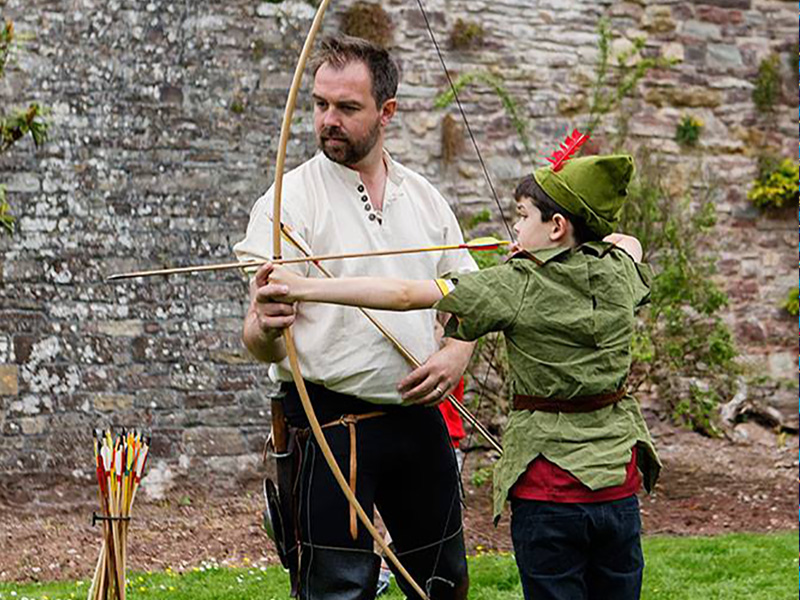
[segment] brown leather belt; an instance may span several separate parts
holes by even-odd
[[[376,411],[371,413],[359,414],[349,414],[343,415],[339,418],[322,426],[322,429],[328,428],[339,425],[348,427],[350,439],[349,487],[355,496],[356,490],[357,462],[356,435],[356,424],[360,421],[385,415],[387,413],[380,411]],[[355,541],[358,535],[358,524],[356,510],[351,504],[350,509],[350,534]]]
[[[579,396],[567,399],[514,394],[513,403],[514,410],[573,413],[582,413],[591,412],[618,402],[627,394],[627,387],[624,383],[617,391],[593,395]]]

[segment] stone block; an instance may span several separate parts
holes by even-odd
[[[657,87],[650,87],[644,91],[644,99],[648,102],[658,107],[668,106],[679,107],[708,107],[712,108],[721,105],[724,97],[722,92],[699,86],[674,86],[664,87],[661,86]]]
[[[709,5],[698,5],[696,13],[698,18],[702,20],[721,25],[737,25],[743,22],[743,13],[739,10],[731,10]]]
[[[685,49],[683,44],[678,42],[670,42],[662,45],[660,52],[662,58],[669,60],[675,60],[679,62],[683,62],[685,58]]]
[[[260,453],[254,453],[235,456],[215,456],[208,459],[207,464],[212,474],[211,477],[216,481],[218,486],[229,487],[233,484],[263,477],[262,472],[262,462]]]
[[[51,413],[53,410],[53,402],[52,398],[48,396],[30,395],[24,395],[8,404],[8,414],[15,416],[26,416],[36,415],[42,413]]]
[[[752,0],[703,0],[703,4],[710,6],[719,7],[725,9],[750,10],[752,7]]]
[[[641,21],[642,28],[653,33],[668,33],[676,30],[676,23],[672,15],[671,7],[655,5],[656,6],[648,6],[645,11]]]
[[[45,432],[47,424],[46,416],[37,416],[35,417],[24,417],[19,419],[19,423],[23,435],[39,435]]]
[[[19,389],[19,370],[17,365],[2,364],[4,365],[0,365],[0,396],[17,396]]]
[[[228,456],[241,454],[246,450],[245,440],[238,429],[230,427],[199,427],[185,430],[183,436],[183,443],[189,453],[202,456]]]
[[[177,409],[183,406],[184,399],[182,395],[173,390],[163,389],[146,389],[137,391],[135,395],[135,406],[139,408],[151,409],[161,411],[168,409]]]
[[[708,50],[707,63],[710,68],[722,70],[737,69],[742,68],[744,64],[741,52],[737,46],[730,44],[708,44],[707,48]]]
[[[228,393],[204,392],[198,393],[190,393],[186,395],[185,406],[188,409],[199,409],[212,408],[220,406],[229,406],[235,403],[235,395]]]
[[[93,405],[96,410],[103,412],[112,412],[129,410],[133,408],[134,404],[134,396],[127,394],[116,394],[110,393],[108,394],[99,394],[93,397]]]
[[[104,321],[98,322],[96,326],[99,333],[114,337],[135,337],[143,334],[144,329],[142,320],[132,319],[124,319],[126,320],[108,321]]]
[[[719,26],[711,23],[695,20],[691,20],[684,23],[680,33],[684,36],[707,41],[718,41],[722,39],[721,30]]]
[[[798,367],[798,358],[795,352],[775,352],[768,355],[768,362],[770,374],[777,379],[792,379],[797,377]]]
[[[40,177],[36,173],[24,172],[13,173],[7,178],[4,177],[3,185],[6,187],[6,191],[10,193],[35,193],[40,191],[41,187]]]
[[[175,486],[175,474],[168,464],[165,460],[159,460],[153,462],[142,479],[141,486],[146,498],[152,501],[163,500],[168,492]]]

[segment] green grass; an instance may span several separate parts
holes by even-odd
[[[658,600],[787,600],[798,598],[798,535],[796,531],[770,535],[739,534],[714,537],[649,537],[644,540],[646,566],[643,598]],[[129,578],[128,600],[281,600],[288,597],[287,577],[279,567],[257,568],[223,567],[208,563],[204,566],[182,573],[166,572],[134,574]],[[519,600],[522,596],[513,556],[497,554],[481,554],[469,558],[471,581],[470,600]],[[0,583],[0,600],[66,600],[86,598],[88,581],[27,584]],[[386,600],[400,600],[402,596],[394,585]]]

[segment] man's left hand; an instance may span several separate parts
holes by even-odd
[[[422,405],[437,404],[446,398],[449,392],[455,387],[462,376],[469,362],[475,343],[448,339],[444,346],[430,357],[425,363],[413,371],[400,382],[398,388],[404,404],[417,404]]]

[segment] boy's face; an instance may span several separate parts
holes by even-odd
[[[555,215],[551,221],[542,222],[541,213],[528,197],[521,197],[517,202],[516,208],[517,218],[513,228],[517,237],[516,245],[525,250],[535,250],[559,245],[562,236],[557,234],[560,226],[557,218],[566,221],[562,215]]]

